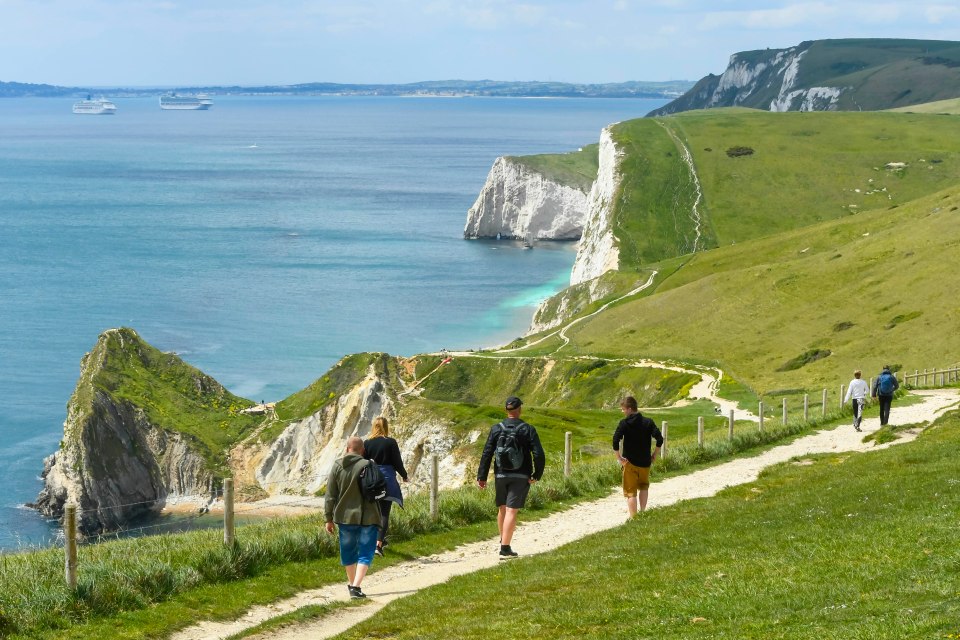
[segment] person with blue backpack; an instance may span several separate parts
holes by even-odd
[[[899,387],[899,383],[896,377],[890,370],[889,365],[885,365],[881,373],[874,381],[871,396],[879,400],[880,412],[880,421],[881,427],[887,425],[893,398],[896,391]]]
[[[500,549],[499,554],[501,559],[517,557],[517,553],[512,550],[511,544],[519,510],[523,508],[531,485],[540,480],[544,472],[545,454],[535,428],[520,418],[522,401],[517,396],[510,396],[505,403],[507,418],[491,428],[481,456],[477,477],[477,484],[482,489],[486,488],[491,461],[494,466],[496,494],[495,501],[498,508],[498,529],[500,533]]]

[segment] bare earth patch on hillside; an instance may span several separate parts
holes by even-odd
[[[311,638],[330,638],[371,617],[390,602],[454,577],[498,565],[498,540],[489,540],[463,545],[453,550],[393,566],[370,574],[362,586],[372,600],[363,607],[345,609],[319,620],[282,629],[256,637],[276,639]],[[878,445],[863,442],[863,438],[880,429],[878,418],[863,421],[864,433],[857,433],[848,425],[806,436],[753,457],[740,459],[655,483],[651,488],[649,508],[665,507],[683,500],[713,496],[724,488],[754,481],[766,467],[816,453],[862,452],[879,449],[913,439],[917,432],[907,432],[895,442]],[[625,505],[618,489],[608,497],[580,505],[537,521],[521,524],[515,533],[514,546],[523,556],[546,552],[589,535],[619,526],[625,521]],[[295,597],[267,606],[254,607],[241,619],[228,622],[204,622],[173,636],[176,640],[223,638],[246,630],[272,618],[309,605],[348,600],[344,583],[302,592]],[[910,406],[894,407],[890,421],[896,424],[927,424],[958,403],[957,390],[916,391],[923,401]]]

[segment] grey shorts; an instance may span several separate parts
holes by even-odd
[[[496,497],[495,499],[497,507],[504,506],[517,509],[523,508],[530,489],[530,483],[528,478],[524,477],[499,477],[495,479]]]

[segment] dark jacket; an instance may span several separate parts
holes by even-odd
[[[887,394],[881,394],[879,389],[880,381],[880,377],[885,374],[893,375],[889,369],[885,369],[874,379],[871,393],[872,397],[884,396],[885,397],[892,397],[894,393]],[[893,390],[895,393],[900,386],[896,376],[893,376],[893,381],[894,385]]]
[[[377,503],[367,501],[363,498],[359,484],[359,474],[364,465],[371,464],[358,454],[349,453],[335,461],[328,477],[325,500],[325,511],[326,521],[339,524],[380,526],[380,511]]]
[[[507,418],[491,428],[481,456],[477,477],[479,481],[487,481],[491,461],[494,462],[494,472],[496,477],[525,477],[540,480],[544,472],[545,460],[545,454],[539,439],[536,429],[519,418]],[[501,425],[518,428],[517,439],[524,452],[524,459],[520,469],[515,471],[502,471],[495,459],[495,453],[499,436],[503,427]]]
[[[619,450],[621,439],[623,443],[623,455],[632,465],[640,467],[651,467],[651,441],[655,438],[657,447],[661,447],[663,443],[663,437],[653,420],[644,416],[638,412],[626,417],[620,421],[613,437],[613,450]]]
[[[380,437],[372,438],[364,441],[365,453],[366,458],[372,460],[379,465],[391,465],[399,476],[406,482],[408,478],[407,472],[404,467],[397,441],[392,437]]]
[[[366,458],[371,460],[378,465],[385,478],[387,485],[387,495],[386,499],[403,507],[403,495],[397,479],[398,474],[405,482],[408,478],[402,460],[399,447],[395,439],[388,437],[381,436],[365,440],[364,445]]]

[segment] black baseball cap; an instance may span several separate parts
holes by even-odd
[[[515,396],[511,396],[506,399],[505,404],[505,409],[512,410],[517,408],[522,405],[521,399]]]

